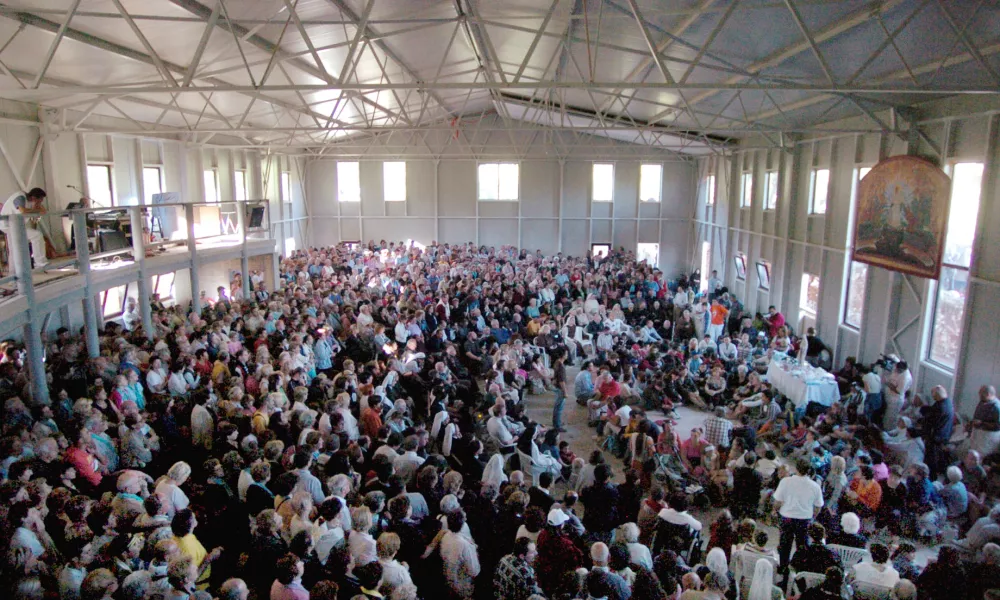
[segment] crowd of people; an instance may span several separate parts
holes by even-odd
[[[33,402],[18,343],[6,342],[0,361],[0,398],[4,403],[0,458],[4,593],[18,600],[325,600],[447,598],[652,600],[846,598],[862,589],[898,598],[979,598],[1000,585],[1000,467],[1000,399],[986,386],[963,435],[955,436],[955,408],[943,387],[915,395],[906,363],[890,356],[869,367],[850,358],[838,372],[841,401],[796,409],[763,376],[775,355],[831,368],[831,351],[812,330],[798,337],[775,306],[765,314],[746,312],[714,273],[670,278],[623,250],[592,259],[443,243],[423,248],[385,243],[301,250],[281,263],[279,286],[268,290],[260,273],[249,278],[250,300],[243,300],[242,280],[203,298],[201,315],[152,298],[154,332],[145,332],[134,300],[120,320],[104,324],[98,358],[88,358],[81,336],[60,329],[45,350],[52,404]],[[600,448],[579,457],[562,437],[566,411],[580,411],[597,430]],[[551,418],[532,420],[527,407],[549,392],[555,395]],[[704,424],[682,432],[676,423],[679,411],[702,411]],[[926,566],[915,559],[917,548],[945,542]],[[866,549],[862,562],[844,563],[839,548]]]

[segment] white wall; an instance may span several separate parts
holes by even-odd
[[[384,160],[406,160],[407,202],[383,202],[383,160],[360,159],[361,203],[338,203],[336,164],[338,160],[358,160],[354,157],[312,159],[305,166],[311,243],[324,246],[345,241],[395,241],[411,239],[421,242],[474,243],[492,246],[512,245],[549,254],[559,252],[578,256],[588,252],[592,243],[610,243],[633,251],[640,242],[660,243],[660,267],[671,274],[687,269],[692,199],[695,193],[696,173],[694,162],[680,161],[668,154],[641,159],[628,157],[628,150],[637,147],[622,145],[620,155],[611,150],[599,161],[615,163],[614,203],[591,202],[591,168],[595,160],[577,158],[572,154],[561,160],[552,158],[551,149],[527,139],[523,156],[504,159],[496,156],[481,160],[449,156],[440,159],[395,157]],[[479,162],[515,161],[519,163],[520,202],[477,201],[477,166]],[[662,199],[660,203],[638,202],[639,165],[654,162],[663,165]]]
[[[843,135],[800,141],[786,150],[757,148],[740,150],[725,158],[699,161],[698,203],[695,221],[697,249],[703,240],[712,243],[713,263],[731,290],[753,311],[764,311],[770,303],[779,307],[790,324],[800,325],[800,291],[803,272],[820,276],[821,282],[817,327],[819,335],[835,349],[838,366],[846,356],[855,356],[869,364],[881,353],[896,353],[909,362],[916,379],[916,390],[926,393],[935,385],[943,385],[956,396],[961,412],[971,413],[979,385],[995,382],[1000,372],[1000,326],[992,307],[1000,300],[1000,155],[997,108],[987,101],[949,100],[923,106],[918,113],[919,128],[930,142],[912,136],[904,140],[894,134]],[[863,320],[859,329],[843,324],[849,263],[848,226],[855,189],[857,168],[876,164],[882,158],[911,152],[944,164],[967,160],[986,164],[960,359],[954,370],[928,360],[928,349],[937,282],[868,266]],[[814,216],[808,212],[810,170],[829,167],[831,174],[827,214]],[[779,193],[777,210],[764,211],[764,177],[767,170],[779,171]],[[741,176],[745,170],[753,173],[753,202],[751,208],[740,208]],[[770,292],[759,289],[755,261],[766,260],[772,265]],[[747,254],[747,281],[737,280],[733,259],[738,252]],[[718,185],[716,206],[706,206],[708,174],[715,173]],[[844,122],[844,128],[870,127],[871,122]],[[749,140],[755,146],[762,140]]]

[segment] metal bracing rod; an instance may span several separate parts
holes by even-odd
[[[989,63],[972,42],[968,36],[964,28],[960,28],[945,3],[940,0],[935,0],[946,21],[955,34],[982,69],[988,73],[999,86],[1000,84],[1000,75]]]
[[[55,38],[50,45],[38,74],[32,84],[31,88],[38,88],[49,67],[62,40],[69,28],[69,25],[82,0],[74,0],[70,8],[58,30]]]
[[[702,46],[679,80],[682,83],[686,82],[694,69],[699,66],[705,54],[717,36],[721,31],[738,5],[740,0],[732,0],[731,4],[722,15],[717,23],[703,43]]]
[[[831,85],[835,85],[835,80],[829,65],[819,49],[816,41],[803,20],[800,13],[795,5],[793,0],[784,0],[785,4],[791,13],[796,24],[809,44],[812,51],[816,58],[819,62],[826,78]]]
[[[642,36],[650,52],[652,58],[664,79],[668,83],[674,83],[674,79],[664,64],[656,44],[653,41],[645,21],[637,4],[636,0],[628,0],[629,5],[634,15]]]
[[[852,85],[857,79],[881,54],[890,44],[892,45],[915,85],[918,84],[917,80],[904,57],[895,43],[895,39],[922,11],[926,7],[930,4],[931,0],[923,0],[904,20],[900,22],[894,30],[890,33],[887,29],[880,11],[875,14],[876,19],[887,38],[871,53],[869,57],[846,81],[846,85]]]
[[[438,65],[430,85],[433,86],[440,80],[441,74],[446,63],[452,47],[457,37],[461,24],[456,23],[442,57],[441,61]],[[418,124],[422,123],[425,112],[432,94],[424,92],[417,119]]]
[[[553,1],[540,26],[537,33],[532,40],[518,69],[513,80],[515,82],[519,81],[547,27],[555,11],[559,4],[560,0],[553,0]]]
[[[212,12],[207,20],[193,57],[187,68],[182,85],[187,88],[192,81],[215,28],[221,13],[221,1],[215,0],[213,7]]]
[[[136,23],[126,11],[120,0],[111,0],[121,14],[132,31],[141,44],[152,61],[154,66],[161,75],[165,81],[175,87],[178,85],[176,80],[171,73]]]
[[[481,40],[485,47],[484,65],[488,69],[491,62],[495,64],[497,68],[497,73],[501,82],[506,83],[507,78],[502,66],[499,56],[494,46],[490,37],[484,27],[477,22],[474,26],[470,26],[470,32],[474,27],[476,39]],[[476,0],[464,0],[469,8],[469,12],[474,18],[478,18]],[[457,6],[462,0],[455,0]]]
[[[348,81],[356,68],[357,63],[353,60],[359,46],[363,38],[367,22],[375,3],[375,0],[368,0],[362,14],[357,22],[355,35],[350,45],[342,67],[338,75],[338,83],[342,85]]]
[[[297,13],[297,5],[299,0],[294,0],[294,5],[292,0],[283,0],[285,6],[289,12],[294,22],[296,27],[315,63],[317,68],[323,73],[325,81],[331,82],[332,78],[327,71],[310,37]]]
[[[369,42],[375,45],[407,75],[414,81],[422,80],[417,73],[404,61],[391,48],[383,39],[390,36],[415,31],[417,28],[398,30],[388,34],[381,34],[372,27],[370,18],[364,29]],[[327,0],[340,9],[341,13],[354,23],[358,22],[359,18],[344,0]],[[428,92],[442,110],[449,114],[451,114],[446,105],[432,90]],[[457,22],[457,17],[441,21],[442,23]],[[412,21],[406,20],[407,25]]]

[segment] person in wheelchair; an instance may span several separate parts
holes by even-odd
[[[700,543],[702,523],[688,512],[689,502],[687,495],[682,493],[676,493],[670,499],[669,506],[659,512],[656,531],[653,542],[652,552],[657,555],[665,549],[670,549],[686,559],[688,563],[697,562],[693,554],[695,549]]]

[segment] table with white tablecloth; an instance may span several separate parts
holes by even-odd
[[[775,359],[771,361],[766,374],[767,381],[779,392],[791,400],[797,410],[804,410],[811,401],[828,407],[840,398],[839,389],[836,379],[833,375],[821,368],[813,367],[807,363],[802,363],[792,360]]]

